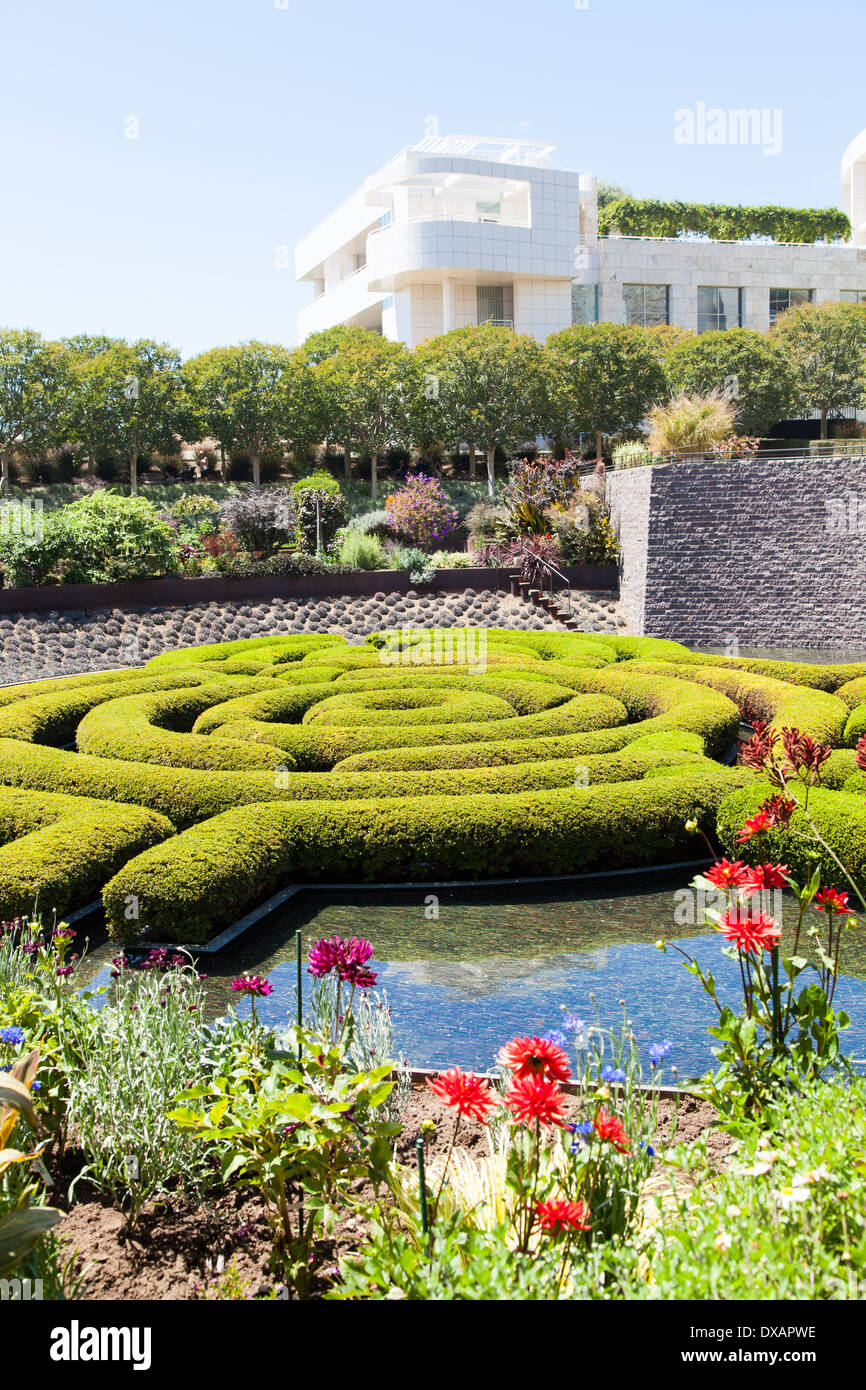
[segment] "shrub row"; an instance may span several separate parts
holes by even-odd
[[[166,847],[149,850],[128,864],[106,886],[104,898],[110,931],[118,938],[131,935],[123,907],[131,893],[140,900],[143,923],[163,938],[200,942],[290,880],[339,882],[363,879],[422,881],[445,877],[478,878],[516,874],[563,874],[592,868],[646,863],[694,851],[684,823],[692,817],[708,828],[737,775],[708,764],[688,774],[586,788],[538,791],[492,798],[476,795],[414,798],[404,802],[356,801],[347,803],[277,804],[239,808],[190,829]]]
[[[808,880],[815,868],[812,842],[799,837],[806,822],[803,813],[797,810],[792,817],[790,829],[769,831],[760,841],[753,839],[741,846],[735,837],[746,819],[755,814],[762,802],[776,790],[768,783],[756,780],[735,792],[721,803],[717,821],[718,838],[731,857],[754,863],[768,861],[788,863],[793,876],[801,880]],[[819,788],[812,789],[809,800],[810,812],[825,842],[866,892],[866,796]],[[843,890],[850,890],[850,885],[830,855],[819,851],[822,881]]]
[[[107,881],[135,856],[175,834],[171,821],[144,808],[58,794],[46,794],[0,787],[0,921],[32,913],[35,905],[60,915],[96,899]]]
[[[690,665],[687,672],[680,672],[685,679],[707,685],[724,693],[734,702],[746,720],[764,719],[777,728],[794,726],[813,737],[834,746],[843,741],[848,711],[844,703],[832,694],[806,687],[792,686],[782,681],[738,669],[732,670]],[[636,663],[633,669],[658,674],[673,674],[675,670],[673,663],[647,662]]]

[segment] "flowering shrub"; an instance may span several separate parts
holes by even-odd
[[[435,543],[442,540],[456,528],[459,518],[458,512],[447,503],[440,482],[421,473],[408,478],[406,484],[397,492],[386,499],[385,509],[389,525],[414,545],[429,551]]]
[[[707,911],[707,919],[729,944],[724,953],[739,964],[743,1007],[737,1011],[719,1000],[715,978],[677,945],[672,947],[686,958],[686,968],[697,977],[719,1012],[718,1026],[709,1030],[720,1042],[718,1072],[700,1086],[725,1117],[734,1121],[761,1111],[781,1087],[817,1079],[833,1067],[849,1067],[841,1053],[839,1035],[850,1023],[846,1012],[833,1010],[842,933],[858,925],[852,898],[866,909],[863,890],[822,836],[809,811],[810,794],[819,783],[831,749],[792,727],[778,731],[756,720],[753,736],[741,753],[741,761],[778,788],[744,824],[736,838],[741,845],[759,846],[771,830],[790,826],[795,812],[799,812],[799,838],[807,842],[815,868],[799,883],[785,863],[717,860],[706,874],[693,880],[696,890],[718,894],[722,909]],[[766,910],[768,894],[788,888],[797,902],[797,918],[790,950],[782,952],[782,924]],[[825,864],[850,884],[850,893],[821,880]],[[818,976],[794,995],[795,982],[808,969]]]

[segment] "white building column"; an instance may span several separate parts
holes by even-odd
[[[454,281],[452,277],[444,277],[442,283],[443,332],[449,332],[455,328],[455,314]]]

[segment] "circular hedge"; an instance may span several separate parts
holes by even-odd
[[[128,940],[146,927],[162,939],[200,943],[287,883],[301,882],[407,882],[559,874],[652,863],[695,854],[684,822],[726,835],[734,821],[723,808],[747,803],[759,784],[750,772],[723,763],[744,715],[795,726],[834,745],[820,807],[827,835],[837,814],[846,845],[866,832],[852,746],[866,705],[866,665],[828,667],[703,657],[671,641],[606,635],[407,629],[375,635],[359,648],[336,636],[264,637],[168,652],[139,669],[0,688],[0,919],[39,907],[64,913],[102,893],[111,934]]]

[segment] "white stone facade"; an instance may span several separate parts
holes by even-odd
[[[533,142],[433,136],[397,155],[301,242],[296,249],[297,278],[313,283],[315,298],[299,313],[299,338],[339,323],[362,325],[413,345],[454,328],[494,319],[542,340],[577,321],[634,321],[633,299],[643,286],[666,288],[665,320],[695,331],[708,326],[699,316],[699,289],[740,291],[740,296],[727,296],[725,325],[766,330],[783,291],[800,291],[816,302],[866,295],[866,130],[847,148],[842,165],[841,202],[852,221],[853,239],[847,244],[811,245],[597,236],[595,181],[589,173],[552,168],[553,147]],[[632,309],[627,312],[623,286],[631,286]]]

